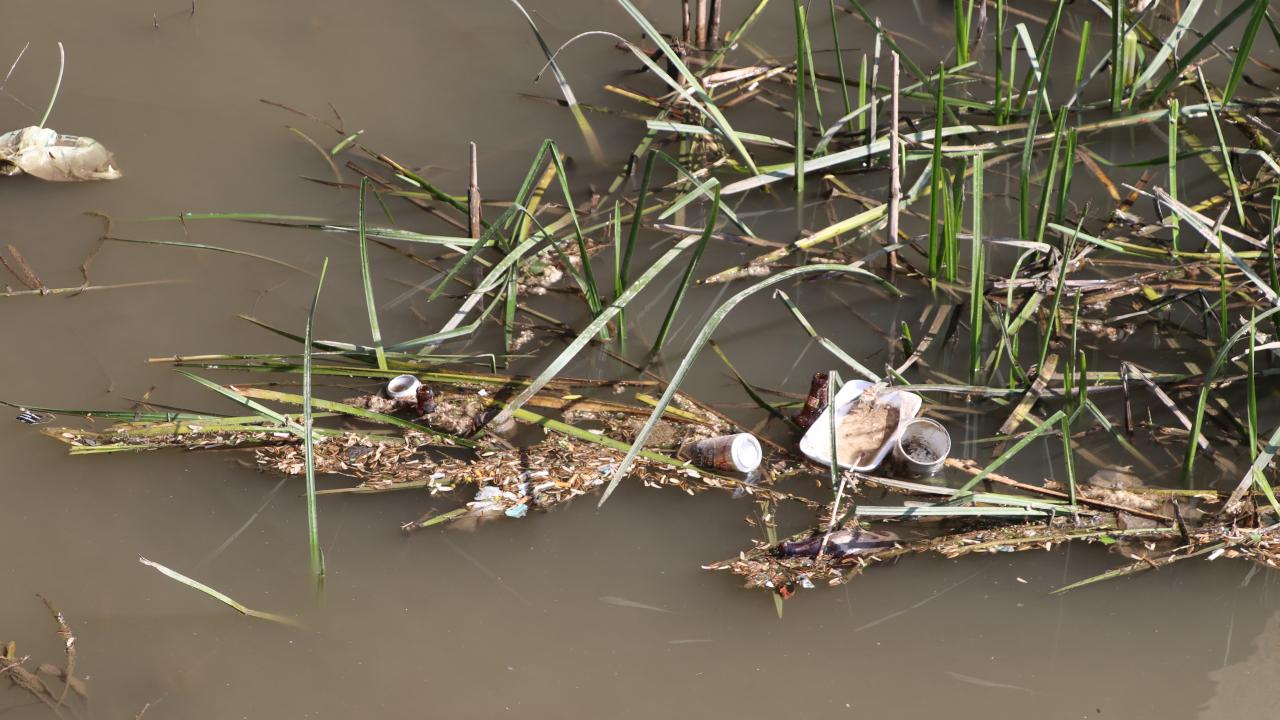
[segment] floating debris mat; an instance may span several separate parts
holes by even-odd
[[[450,517],[522,517],[531,509],[548,509],[603,488],[625,451],[552,433],[531,446],[478,451],[474,458],[457,457],[437,452],[427,436],[408,432],[402,445],[381,444],[355,435],[319,439],[314,445],[316,472],[350,476],[360,481],[357,491],[371,492],[415,488],[425,489],[434,494],[451,492],[463,484],[476,486],[475,498],[467,504],[465,513],[457,512]],[[642,458],[636,463],[634,477],[649,487],[675,487],[690,493],[713,489],[757,493],[777,499],[794,499],[814,506],[813,502],[701,470]],[[256,447],[255,460],[260,467],[288,475],[304,475],[305,455],[299,444]]]

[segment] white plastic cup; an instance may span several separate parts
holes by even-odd
[[[916,418],[906,423],[893,447],[894,456],[905,471],[910,475],[918,477],[930,476],[940,472],[951,450],[951,439],[946,429],[936,421],[926,418]]]
[[[385,393],[388,398],[395,400],[415,400],[418,389],[421,385],[419,379],[412,375],[406,374],[402,374],[391,379],[385,386]]]
[[[763,451],[757,438],[747,432],[739,434],[715,437],[689,443],[680,449],[680,456],[697,466],[711,469],[733,471],[748,473],[757,469],[763,460]]]

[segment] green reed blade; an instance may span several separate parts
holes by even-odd
[[[798,238],[805,226],[803,213],[805,196],[804,169],[807,128],[805,121],[806,85],[808,81],[807,65],[811,60],[804,51],[807,29],[805,20],[806,6],[804,0],[794,0],[793,4],[794,26],[796,50],[796,88],[793,98],[793,141],[794,147],[793,158],[794,166],[795,224],[796,234]]]
[[[993,472],[1010,460],[1027,445],[1046,431],[1051,429],[1067,415],[1063,410],[1058,410],[1033,430],[1025,434],[1022,438],[989,464],[981,471],[957,489],[957,494],[967,492]]]
[[[713,233],[719,215],[720,205],[719,188],[717,184],[714,192],[711,206],[704,231],[693,250],[684,274],[677,287],[670,306],[663,320],[660,330],[650,351],[650,355],[657,355],[662,349],[680,306],[690,284],[699,261]]]
[[[318,579],[322,579],[325,573],[323,553],[319,542],[316,497],[312,397],[312,361],[314,317],[328,265],[327,256],[322,264],[315,294],[310,305],[306,322],[303,349],[303,422],[304,460],[306,484],[306,507],[308,530],[308,542],[311,574]]]
[[[784,290],[776,290],[774,294],[789,310],[807,334],[826,350],[839,359],[861,376],[873,382],[879,382],[881,378],[850,355],[828,338],[819,334],[808,319],[795,304]]]
[[[1167,72],[1148,97],[1147,106],[1153,105],[1166,94],[1203,51],[1211,46],[1223,32],[1241,16],[1256,6],[1258,0],[1243,0],[1240,4],[1229,13],[1223,17],[1221,21],[1202,36],[1196,44],[1178,60],[1174,67]]]
[[[1092,26],[1090,21],[1085,20],[1082,27],[1078,49],[1077,61],[1074,76],[1073,87],[1079,87],[1082,82]]]
[[[361,275],[365,303],[367,311],[370,329],[379,369],[386,370],[386,359],[381,336],[373,293],[368,256],[367,239],[365,231],[366,223],[366,190],[369,178],[362,176],[359,189],[358,234]]]
[[[1165,65],[1166,60],[1177,50],[1177,46],[1181,39],[1188,30],[1205,0],[1190,0],[1183,9],[1178,21],[1163,41],[1160,48],[1152,58],[1143,72],[1135,79],[1133,87],[1135,93],[1148,84],[1158,70]]]
[[[648,19],[630,0],[617,0],[627,13],[640,25],[648,40],[655,45],[668,62],[687,83],[687,88],[671,79],[646,53],[628,43],[628,47],[643,64],[674,88],[679,93],[694,101],[695,106],[707,116],[720,130],[746,165],[749,172],[754,175],[759,172],[753,159],[732,127],[704,89],[696,76]]]
[[[1237,47],[1237,53],[1226,85],[1223,91],[1222,104],[1230,103],[1241,79],[1250,56],[1253,44],[1267,11],[1269,0],[1255,0],[1252,13],[1241,40]]]
[[[945,67],[940,64],[936,88],[935,103],[935,123],[931,164],[931,175],[928,236],[928,259],[929,277],[936,284],[941,263],[941,248],[939,240],[939,215],[943,183],[942,162],[942,142],[941,137],[943,128],[946,100],[944,93],[945,75]]]
[[[1186,454],[1184,460],[1182,477],[1185,486],[1190,488],[1193,477],[1194,465],[1198,447],[1197,439],[1201,436],[1205,410],[1213,381],[1229,359],[1231,350],[1245,335],[1256,332],[1256,323],[1279,312],[1280,306],[1267,309],[1259,314],[1255,315],[1223,344],[1216,355],[1213,363],[1204,375],[1190,431]]]
[[[847,78],[837,19],[838,18],[834,0],[828,0],[833,42],[844,112],[847,117],[852,111],[849,90],[849,83]],[[849,130],[854,130],[851,120]],[[815,94],[818,88],[814,82]],[[861,96],[858,101],[861,105]]]
[[[1221,154],[1221,159],[1226,175],[1226,183],[1231,194],[1236,211],[1238,220],[1242,228],[1247,226],[1243,203],[1240,193],[1230,152],[1227,145],[1219,117],[1221,103],[1215,110],[1213,100],[1202,72],[1197,68],[1197,76],[1203,93],[1209,106],[1209,115],[1213,125]]]
[[[969,294],[970,354],[970,365],[969,380],[971,384],[976,382],[980,365],[985,295],[985,264],[986,256],[983,241],[984,171],[985,153],[981,149],[972,157],[972,188],[973,204]]]
[[[58,44],[60,59],[58,75],[55,84],[50,100],[40,121],[37,127],[44,128],[51,113],[58,97],[64,74],[66,57],[65,50],[63,43],[59,40]]]

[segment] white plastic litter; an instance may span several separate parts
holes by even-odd
[[[122,177],[121,172],[115,167],[112,153],[92,138],[58,134],[55,130],[32,126],[0,135],[0,175],[13,175],[28,174],[47,181],[113,180]]]
[[[898,426],[868,462],[855,466],[840,464],[842,468],[867,473],[877,468],[889,453],[894,444],[900,436],[903,426],[918,414],[921,408],[922,400],[919,395],[901,390],[886,390],[877,398],[877,402],[895,406],[899,413]],[[802,453],[815,462],[829,466],[831,462],[830,414],[833,409],[829,406],[819,416],[802,437],[799,448]],[[873,385],[867,381],[855,380],[844,384],[832,400],[836,410],[836,420],[837,425],[865,390]]]

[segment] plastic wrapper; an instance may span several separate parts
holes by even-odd
[[[91,138],[59,134],[51,129],[33,126],[0,134],[0,175],[13,175],[28,174],[47,181],[113,180],[121,177],[121,173],[114,165],[114,156],[102,144]]]

